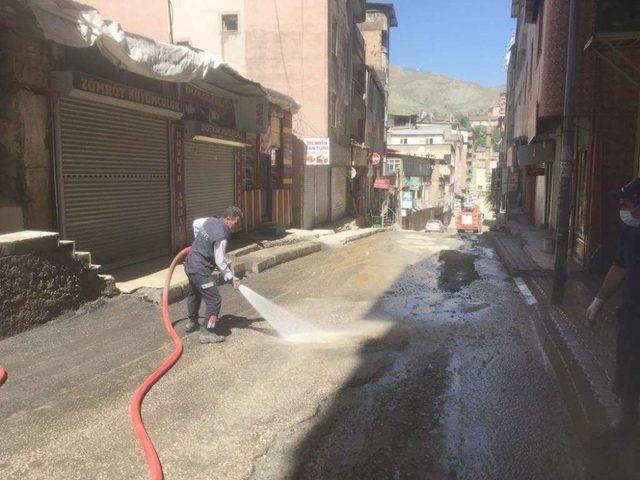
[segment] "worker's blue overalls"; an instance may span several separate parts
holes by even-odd
[[[206,219],[195,239],[184,263],[184,267],[188,277],[192,293],[188,297],[188,316],[197,322],[202,299],[205,303],[205,326],[212,316],[218,317],[221,307],[221,298],[215,280],[212,275],[216,267],[214,249],[215,242],[230,238],[231,231],[221,219],[214,217]]]

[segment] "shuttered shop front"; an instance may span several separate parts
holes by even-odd
[[[227,207],[235,204],[234,190],[235,180],[235,147],[189,140],[185,142],[185,191],[188,241],[193,240],[192,224],[195,219],[204,217],[221,216]]]
[[[59,125],[63,236],[76,241],[77,249],[91,252],[94,262],[111,267],[131,263],[169,253],[170,237],[168,126],[165,118],[123,108],[79,99],[61,98],[59,102]]]

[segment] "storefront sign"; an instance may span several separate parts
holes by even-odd
[[[171,183],[172,189],[171,216],[173,224],[172,233],[172,245],[174,252],[184,247],[187,242],[187,227],[185,191],[184,162],[184,128],[180,125],[173,125],[173,146],[171,166]]]
[[[413,198],[411,192],[404,192],[403,195],[402,204],[402,208],[405,209],[411,209],[413,206]]]
[[[330,138],[315,138],[307,138],[303,140],[307,148],[306,161],[305,160],[306,165],[330,165]]]
[[[387,178],[376,178],[374,182],[374,188],[383,189],[387,189],[391,188],[391,179]]]
[[[217,143],[228,144],[234,146],[245,146],[247,145],[242,135],[239,131],[216,125],[197,121],[186,121],[185,124],[187,137],[203,141],[210,141],[213,143]]]
[[[236,128],[235,105],[233,99],[218,96],[190,84],[185,84],[183,97],[184,101],[184,111],[186,116],[193,119],[234,129]]]
[[[182,110],[179,100],[161,95],[157,93],[91,76],[81,72],[71,71],[52,72],[52,85],[54,89],[65,95],[97,101],[131,108],[135,105],[141,106],[140,110],[166,115],[176,118],[182,117]]]
[[[260,142],[260,148],[259,152],[263,155],[271,155],[272,147],[271,128],[269,124],[266,132],[259,134]]]
[[[380,164],[381,159],[381,155],[377,152],[373,152],[371,157],[373,166],[374,165],[376,165]]]

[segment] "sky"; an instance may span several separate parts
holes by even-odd
[[[506,85],[506,73],[504,69],[504,62],[510,36],[515,30],[515,20],[510,17],[511,0],[385,0],[394,4],[398,20],[398,27],[392,30],[390,36],[391,64],[399,66],[416,68],[422,71],[442,74],[490,86]]]

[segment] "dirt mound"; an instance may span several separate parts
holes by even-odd
[[[88,270],[76,260],[63,253],[54,252],[45,254],[29,254],[4,257],[0,259],[0,338],[18,333],[36,325],[43,324],[66,310],[78,308],[83,302],[94,300],[99,296],[102,286],[102,282],[93,271]]]

